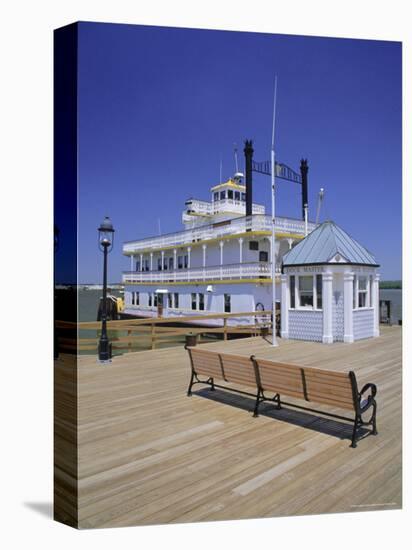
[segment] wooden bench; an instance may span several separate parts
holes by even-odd
[[[355,373],[351,371],[344,373],[311,367],[304,367],[256,358],[216,352],[195,347],[186,347],[189,354],[191,366],[191,376],[187,394],[192,396],[192,386],[198,383],[210,385],[212,391],[217,387],[256,398],[253,416],[258,417],[260,404],[264,401],[273,401],[279,410],[283,404],[308,411],[319,413],[353,423],[351,447],[357,446],[359,428],[363,426],[372,426],[371,434],[377,435],[376,422],[377,405],[375,399],[377,391],[375,384],[367,383],[359,392]],[[354,419],[281,401],[281,395],[342,409],[349,410],[354,413]],[[225,385],[216,384],[215,380],[253,388],[254,394]],[[363,414],[372,408],[372,412],[368,421],[363,420]],[[274,393],[274,397],[267,397],[266,392]],[[206,379],[199,379],[200,375]]]

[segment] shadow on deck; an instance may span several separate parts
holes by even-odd
[[[343,421],[339,421],[306,411],[295,410],[285,403],[280,410],[276,409],[275,405],[269,402],[262,403],[259,410],[259,416],[262,416],[312,430],[344,440],[351,442],[353,424],[349,424]],[[216,388],[214,392],[207,388],[193,391],[192,397],[196,396],[208,399],[212,401],[231,406],[253,413],[255,402],[253,398],[242,395],[236,395],[227,391]],[[358,429],[358,439],[359,441],[369,434],[371,431],[362,427]]]

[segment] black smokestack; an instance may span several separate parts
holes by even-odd
[[[245,159],[245,171],[246,193],[246,216],[252,216],[252,196],[253,192],[252,173],[252,167],[253,153],[252,140],[246,140],[244,149]]]
[[[308,166],[307,159],[301,159],[300,169],[301,173],[302,187],[302,218],[304,221],[305,217],[305,205],[308,205],[308,176],[307,178],[308,170]]]

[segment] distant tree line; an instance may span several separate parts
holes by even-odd
[[[380,281],[379,286],[382,289],[402,289],[402,282],[401,280],[389,281]]]

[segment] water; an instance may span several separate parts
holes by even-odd
[[[139,351],[151,349],[151,337],[148,331],[142,328],[142,331],[133,330],[132,336],[139,338],[133,342],[131,348],[125,347],[116,349],[116,346],[125,345],[115,341],[119,338],[130,336],[127,331],[113,330],[108,330],[108,337],[113,346],[113,355],[120,355],[128,351]],[[102,294],[102,290],[85,290],[81,289],[79,292],[79,309],[78,313],[80,322],[96,322],[99,304]],[[183,345],[185,340],[183,336],[176,336],[174,341],[168,341],[162,342],[161,338],[156,341],[156,348],[170,347],[174,345]],[[80,332],[80,339],[90,339],[99,338],[100,334],[100,330],[93,329],[82,329]],[[107,293],[118,297],[124,295],[119,292],[121,291],[111,290]],[[93,346],[93,349],[83,350],[80,353],[90,354],[97,353]],[[94,344],[89,345],[94,346]]]
[[[379,294],[381,300],[391,300],[391,322],[394,324],[398,324],[398,320],[402,320],[402,289],[380,289]]]
[[[97,316],[100,299],[102,295],[102,290],[85,290],[81,289],[83,290],[79,290],[79,309],[78,313],[80,322],[93,321],[97,321]],[[117,297],[121,296],[120,292],[115,290],[111,291],[111,290],[107,293]]]

